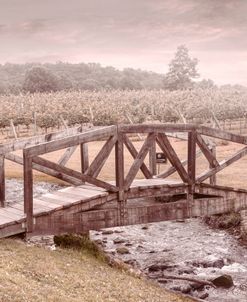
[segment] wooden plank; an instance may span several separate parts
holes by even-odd
[[[14,142],[12,142],[4,144],[0,144],[0,154],[4,155],[4,154],[29,147],[33,145],[37,145],[42,143],[51,141],[59,139],[63,138],[62,137],[74,135],[81,132],[81,126],[79,127],[73,128],[69,128],[68,131],[64,131],[66,130],[51,133],[43,135],[31,137],[31,138],[20,139]]]
[[[171,145],[168,139],[165,134],[163,134],[159,133],[157,138],[157,142],[159,145],[162,151],[163,152],[164,152],[171,163],[176,169],[182,180],[186,183],[192,184],[191,183],[191,181],[187,173],[182,164],[175,151]]]
[[[116,181],[116,185],[119,189],[119,193],[118,195],[119,201],[124,199],[124,154],[123,135],[120,133],[118,133],[118,139],[115,145],[115,169],[116,177],[115,175]]]
[[[20,210],[21,211],[24,213],[24,204],[22,203],[16,202],[14,203],[10,203],[8,206],[8,207]]]
[[[64,166],[66,165],[69,160],[76,150],[77,148],[77,146],[72,146],[74,147],[67,148],[64,153],[58,161],[58,164]]]
[[[55,204],[57,208],[61,206],[63,207],[70,206],[76,201],[74,198],[69,198],[64,195],[62,196],[49,195],[49,197],[46,193],[46,195],[41,196],[40,195],[39,200],[42,200],[48,203],[48,205]]]
[[[106,161],[110,154],[117,140],[117,135],[115,135],[108,138],[108,139],[93,161],[85,173],[90,176],[96,178],[99,174]]]
[[[134,159],[135,159],[138,153],[136,149],[131,141],[128,137],[127,135],[123,135],[123,139],[124,143],[126,146],[128,150]],[[140,168],[142,172],[147,179],[151,179],[152,178],[152,174],[147,167],[145,163],[142,163],[141,167]]]
[[[61,197],[63,201],[65,197],[66,198],[67,198],[71,200],[71,203],[74,203],[79,201],[83,201],[85,200],[85,196],[84,196],[77,191],[73,190],[74,191],[70,190],[72,191],[62,191],[64,192],[58,191],[54,192],[54,197],[59,198]],[[97,196],[97,193],[93,195],[93,196]]]
[[[155,125],[149,124],[136,124],[132,125],[119,125],[119,132],[128,133],[150,133],[154,132],[158,133],[171,132],[184,132],[191,131],[196,129],[196,126],[191,124],[159,124]]]
[[[165,171],[155,176],[155,178],[165,178],[175,173],[176,172],[176,168],[172,166]],[[188,160],[186,159],[184,160],[182,160],[181,163],[183,166],[186,166],[188,162]],[[198,157],[202,154],[201,150],[197,150],[196,155],[196,157]],[[187,142],[187,139],[186,140]]]
[[[130,123],[131,124],[133,125],[134,124],[132,120],[128,114],[126,112],[125,115],[126,117]],[[140,141],[141,140],[142,142],[143,138],[138,132],[137,135]]]
[[[50,210],[61,209],[63,206],[54,202],[51,202],[47,197],[47,200],[44,196],[42,199],[39,197],[34,199],[34,203],[36,204],[37,208],[42,207],[43,207],[47,208],[47,212],[52,211]]]
[[[210,184],[212,185],[216,185],[216,174],[215,174],[211,176],[210,179]],[[216,147],[217,146],[213,145],[211,151],[214,157],[216,158]],[[215,167],[215,165],[210,164],[209,167],[211,169]]]
[[[209,148],[206,143],[201,136],[197,133],[196,137],[196,141],[201,150],[208,161],[212,167],[218,166],[219,164],[217,160]]]
[[[0,228],[0,238],[8,237],[11,236],[23,233],[25,233],[25,228],[24,230],[23,225],[21,222],[17,224],[12,224],[3,228]]]
[[[55,191],[51,193],[47,193],[39,197],[39,199],[42,199],[42,197],[47,198],[54,200],[58,200],[59,202],[66,203],[70,203],[70,204],[77,201],[78,200],[78,196],[76,197],[71,194],[64,192]]]
[[[84,143],[89,143],[87,142],[103,139],[110,136],[111,135],[115,135],[116,133],[116,126],[110,126],[106,127],[94,130],[90,130],[79,134],[49,142],[42,143],[36,146],[29,147],[24,150],[26,156],[32,157],[34,156],[41,155],[47,153],[52,152],[70,147]]]
[[[94,186],[95,185],[85,184],[77,187],[85,189],[93,190],[95,191],[106,192],[106,190],[102,188]],[[72,186],[71,188],[73,188]]]
[[[196,175],[196,135],[195,131],[192,131],[188,133],[188,164],[187,171],[192,183],[196,182],[195,181]]]
[[[110,191],[117,192],[118,190],[116,187],[110,184],[103,181],[99,180],[87,175],[83,174],[82,174],[79,172],[63,166],[60,166],[56,163],[54,163],[46,159],[39,157],[34,157],[32,161],[40,165],[47,167],[56,171],[75,178],[81,180],[81,181],[90,183],[96,186],[98,186]]]
[[[156,154],[156,144],[155,139],[149,151],[149,168],[153,177],[155,175],[157,174]]]
[[[128,190],[135,177],[143,162],[147,154],[151,147],[156,136],[156,134],[154,133],[150,133],[152,134],[149,134],[140,150],[137,155],[124,181],[124,184],[125,190]]]
[[[13,210],[12,212],[11,209],[4,208],[6,209],[1,209],[0,211],[0,215],[5,217],[8,218],[12,219],[14,221],[18,221],[23,218],[24,218],[24,213],[21,213]]]
[[[0,205],[1,207],[5,207],[5,161],[4,156],[0,156]]]
[[[247,144],[247,137],[227,132],[219,129],[215,129],[203,126],[198,126],[197,129],[197,133],[198,133],[202,135],[208,136],[224,140],[230,141],[241,144]]]
[[[87,197],[91,197],[95,196],[100,197],[107,196],[108,194],[108,192],[104,191],[106,192],[101,192],[96,190],[92,190],[84,189],[80,187],[75,187],[74,186],[73,191],[71,190],[67,192],[78,192],[76,193],[80,194],[81,198]]]
[[[88,147],[88,145],[84,143],[85,144],[80,144],[80,149],[81,165],[81,172],[84,174],[87,169],[88,169],[89,165]]]
[[[24,215],[23,205],[22,203],[22,207],[17,209],[18,208],[11,207],[11,205],[8,205],[8,207],[4,208],[4,210],[8,210],[7,211],[15,213],[20,215]]]
[[[10,125],[13,133],[14,135],[15,140],[17,140],[18,137],[16,131],[12,118],[10,121]]]
[[[16,221],[12,219],[14,218],[12,218],[7,216],[8,215],[2,214],[0,212],[0,227],[2,227],[2,225],[13,223]]]
[[[244,147],[233,155],[227,159],[220,162],[218,166],[214,168],[212,168],[204,172],[200,175],[198,177],[196,180],[198,183],[204,182],[203,181],[215,174],[227,167],[233,163],[240,159],[247,154],[247,147]]]
[[[32,162],[32,158],[26,157],[24,153],[24,211],[26,215],[26,220],[27,224],[26,226],[27,232],[32,232],[33,228],[33,181]]]
[[[60,172],[55,171],[52,169],[39,165],[35,163],[32,163],[32,168],[37,171],[44,173],[53,177],[57,178],[70,184],[77,185],[81,185],[83,182],[70,176],[64,174]],[[23,165],[24,163],[24,162],[23,158],[17,155],[10,153],[9,153],[5,155],[5,158],[9,160],[18,164]]]

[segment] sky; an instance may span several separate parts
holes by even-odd
[[[168,72],[168,66],[178,46],[184,44],[188,47],[191,56],[199,59],[198,70],[202,78],[210,78],[218,84],[240,84],[247,85],[247,0],[85,0],[0,0],[0,63],[51,62],[63,61],[75,63],[82,62],[96,62],[106,66],[110,65],[120,69],[127,67],[138,68],[163,73]]]

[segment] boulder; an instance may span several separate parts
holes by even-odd
[[[210,281],[217,287],[229,288],[232,287],[234,285],[232,277],[229,275],[222,275]]]

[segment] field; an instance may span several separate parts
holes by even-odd
[[[35,131],[42,129],[46,131],[51,128],[57,128],[63,126],[65,122],[69,126],[89,122],[95,125],[107,125],[121,123],[129,123],[131,119],[134,123],[138,123],[154,121],[159,122],[185,122],[202,123],[212,125],[220,123],[222,127],[226,127],[235,130],[239,128],[246,128],[247,96],[247,91],[243,88],[223,87],[225,88],[200,89],[177,91],[172,92],[164,90],[155,90],[151,91],[143,90],[134,91],[106,90],[96,92],[88,91],[47,93],[49,94],[5,95],[0,96],[0,128],[3,134],[8,128],[12,122],[23,130]],[[228,121],[241,119],[241,123],[232,123]]]

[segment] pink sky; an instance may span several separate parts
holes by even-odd
[[[202,78],[212,78],[217,84],[236,83],[247,85],[247,0],[175,0],[171,1],[161,0],[69,0],[42,0],[0,0],[0,63],[11,62],[17,63],[32,62],[54,62],[58,61],[79,62],[97,62],[103,65],[112,65],[118,68],[130,67],[150,70],[165,73],[178,45],[185,44],[189,48],[191,55],[199,59],[198,69]]]

